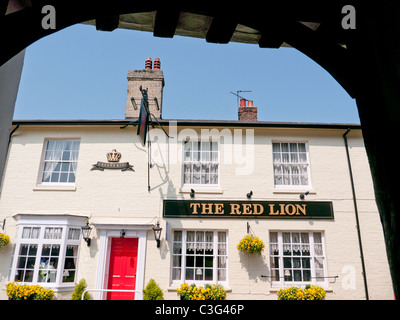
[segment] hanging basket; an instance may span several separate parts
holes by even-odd
[[[9,236],[3,233],[0,233],[0,249],[2,249],[10,243],[10,241]]]
[[[251,235],[248,235],[241,239],[237,246],[237,249],[242,252],[247,253],[254,254],[258,254],[260,255],[264,249],[265,246],[262,240],[255,236]]]

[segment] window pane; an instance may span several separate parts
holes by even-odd
[[[193,280],[202,281],[211,281],[215,282],[222,281],[226,281],[227,256],[226,241],[226,232],[202,231],[198,230],[196,231],[174,231],[173,246],[173,252],[171,264],[173,280],[181,280],[182,272],[184,276],[183,281],[189,281]],[[185,244],[186,249],[183,255],[179,254],[183,251],[177,245],[181,244],[182,235],[186,240]],[[218,273],[213,271],[214,267]],[[217,253],[214,247],[218,248]]]
[[[299,232],[270,232],[270,252],[271,274],[273,281],[315,282],[319,282],[324,281],[324,268],[325,268],[322,244],[322,237],[320,232],[315,233]],[[283,279],[278,277],[279,272],[283,272]],[[316,279],[312,277],[313,272],[320,279]],[[278,252],[281,245],[283,248],[283,253]],[[310,249],[314,246],[314,250]]]
[[[57,183],[70,183],[75,181],[75,175],[79,149],[79,141],[69,140],[52,140],[47,142],[43,166],[42,182]]]
[[[275,186],[283,185],[288,186],[309,185],[308,173],[309,167],[307,156],[305,149],[305,143],[274,143],[273,146],[274,179]]]
[[[200,184],[205,185],[214,184],[218,184],[218,163],[219,159],[218,142],[184,142],[183,149],[184,147],[183,163],[183,184]]]

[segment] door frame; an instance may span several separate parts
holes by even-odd
[[[120,238],[120,233],[122,229],[125,231],[125,238],[138,238],[138,252],[137,261],[136,284],[135,290],[142,292],[144,285],[144,275],[146,256],[146,251],[147,231],[152,229],[153,225],[122,225],[100,224],[93,224],[95,228],[99,231],[98,234],[100,239],[98,263],[96,278],[96,289],[107,289],[108,284],[110,251],[111,251],[111,238]],[[94,298],[97,300],[105,300],[107,296],[107,292],[96,292]],[[142,294],[135,294],[135,300],[142,300]]]

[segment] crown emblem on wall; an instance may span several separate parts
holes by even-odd
[[[116,149],[114,149],[110,152],[106,154],[108,162],[119,162],[119,161],[121,157],[121,153],[116,151]]]

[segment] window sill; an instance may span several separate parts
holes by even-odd
[[[280,286],[272,286],[269,288],[269,292],[272,293],[276,293],[280,290],[282,289],[286,289],[290,287],[291,286],[295,286],[300,287],[302,288],[306,286],[304,285],[298,285],[292,284],[289,286],[290,285],[284,286],[286,285]],[[312,285],[321,286],[327,292],[333,292],[333,289],[330,287],[326,287],[325,285],[321,284],[310,284]]]
[[[76,191],[76,187],[74,186],[60,186],[42,185],[38,185],[34,187],[33,186],[33,191]]]
[[[275,188],[273,191],[273,194],[300,194],[304,193],[308,191],[309,193],[310,194],[315,195],[316,193],[316,191],[314,190],[307,190],[306,186],[303,190],[297,189],[283,189],[285,188],[279,189]]]
[[[194,193],[203,194],[223,194],[223,190],[218,188],[219,187],[202,187],[204,186],[198,187],[194,186],[192,187],[184,187],[179,190],[179,193],[182,194],[190,194],[192,189],[196,192]]]
[[[167,291],[170,292],[177,292],[177,289],[180,288],[180,285],[176,284],[173,284],[167,288]],[[225,291],[228,292],[232,292],[232,288],[228,286],[227,287],[223,286]],[[200,285],[203,286],[204,288],[204,285]],[[279,290],[278,288],[277,290]]]

